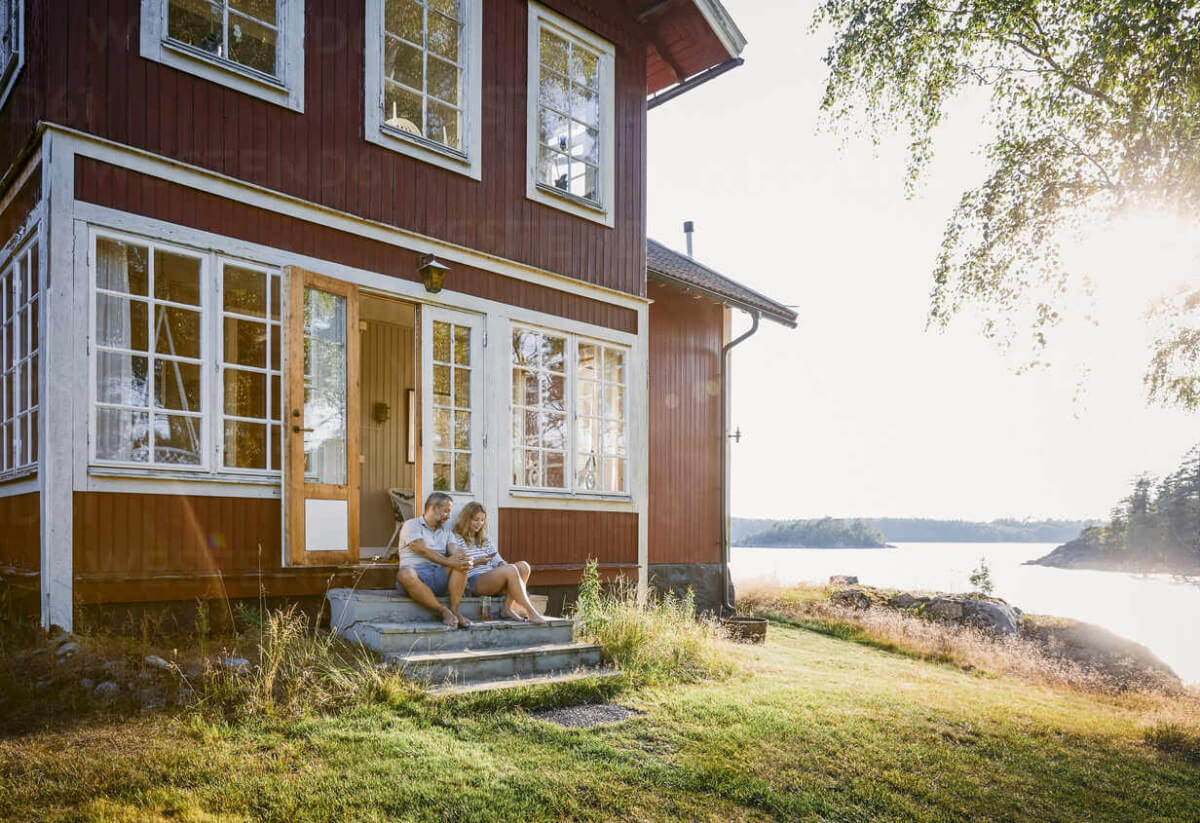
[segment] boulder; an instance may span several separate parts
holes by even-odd
[[[237,671],[242,671],[248,669],[250,665],[249,659],[238,657],[223,657],[220,661],[221,667]]]
[[[947,597],[937,597],[932,599],[924,606],[923,614],[934,619],[950,622],[957,622],[962,620],[964,616],[964,609],[963,604],[960,600]]]
[[[888,599],[887,604],[890,607],[900,609],[912,609],[926,604],[930,602],[931,598],[926,596],[915,595],[909,592],[902,591],[893,595]]]
[[[118,683],[111,681],[104,681],[96,686],[93,693],[96,696],[103,699],[110,699],[114,698],[119,690]]]
[[[858,576],[848,575],[834,575],[829,578],[829,586],[847,586],[856,585],[860,582]]]
[[[990,632],[1003,635],[1018,635],[1020,623],[1018,611],[1002,600],[978,598],[968,598],[962,602],[966,623]]]
[[[1173,670],[1145,646],[1117,635],[1097,625],[1067,619],[1030,616],[1020,622],[1020,634],[1025,639],[1038,643],[1048,655],[1067,659],[1120,683],[1132,685],[1147,685],[1173,690],[1180,687],[1180,680]]]
[[[860,610],[868,609],[872,604],[871,598],[864,592],[857,589],[845,589],[834,592],[830,597],[834,604],[844,607]]]

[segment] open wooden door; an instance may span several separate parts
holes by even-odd
[[[288,269],[287,365],[286,370],[288,412],[285,423],[286,461],[283,495],[288,562],[293,565],[324,565],[357,562],[359,556],[360,458],[359,435],[359,307],[357,286],[293,267]]]

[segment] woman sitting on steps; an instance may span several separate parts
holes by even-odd
[[[505,562],[487,533],[487,515],[483,505],[472,501],[464,507],[458,517],[453,530],[453,541],[472,559],[473,565],[467,572],[466,596],[488,596],[505,594],[505,602],[499,613],[502,618],[512,620],[526,620],[535,624],[544,624],[546,620],[534,607],[528,597],[525,585],[530,573],[530,565],[523,560],[511,565]]]

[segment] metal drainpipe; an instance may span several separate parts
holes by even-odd
[[[760,313],[756,311],[751,311],[752,325],[750,329],[735,339],[723,346],[721,364],[721,424],[720,429],[722,436],[721,463],[722,568],[722,600],[724,616],[731,616],[737,613],[730,595],[730,580],[729,565],[731,536],[730,531],[729,476],[729,358],[732,349],[756,333],[759,327]]]

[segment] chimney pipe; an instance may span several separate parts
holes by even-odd
[[[686,238],[686,247],[688,258],[693,257],[693,244],[694,222],[689,220],[684,222],[683,227]]]

